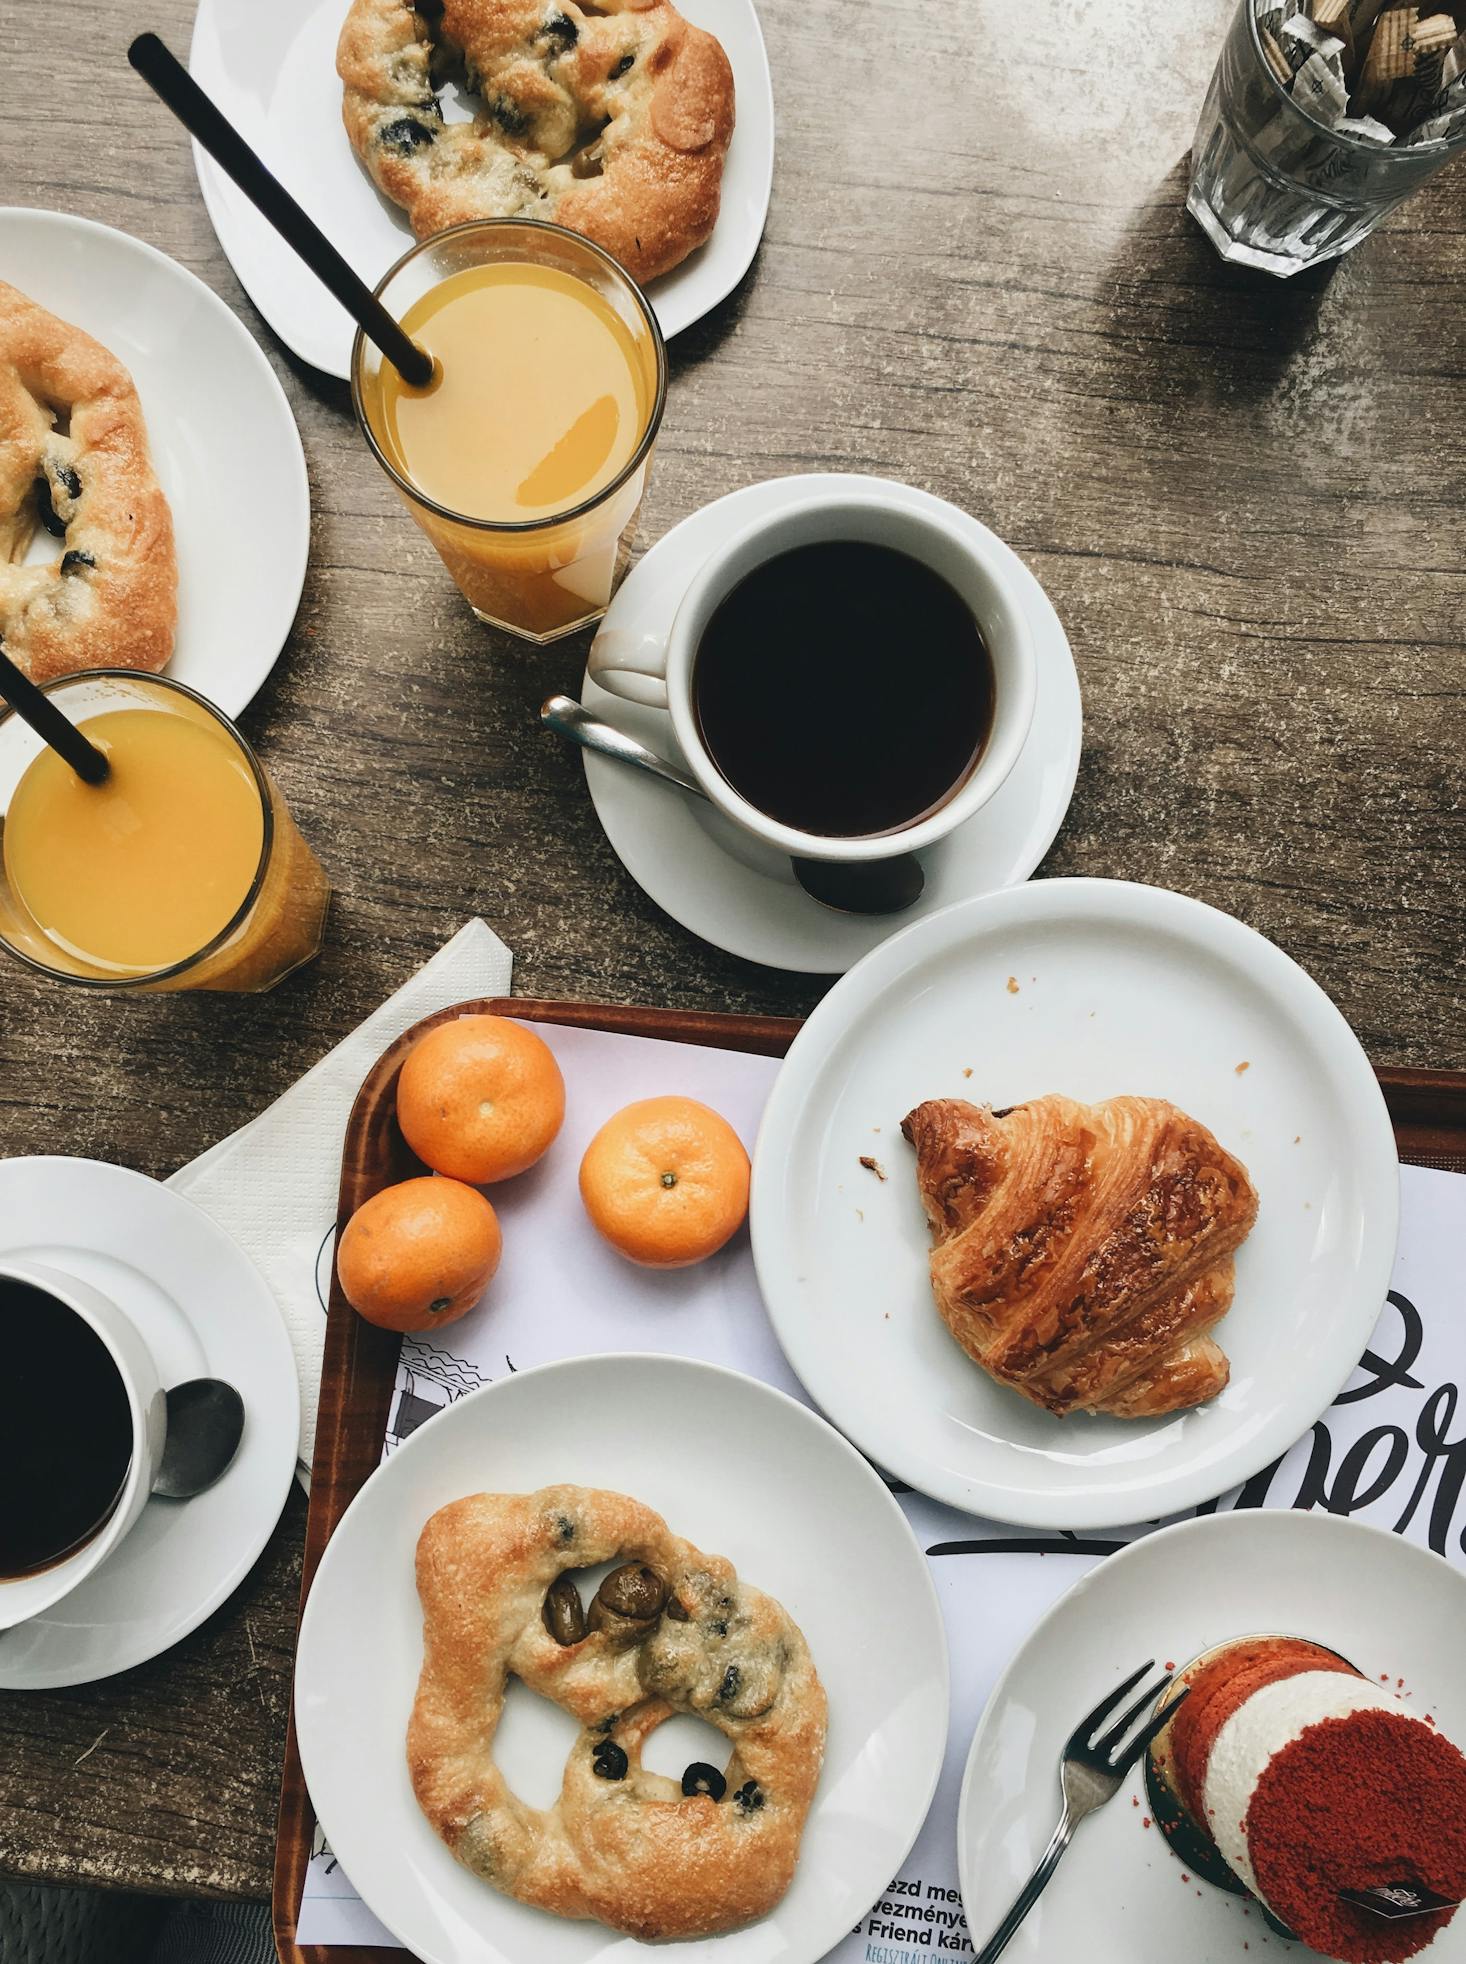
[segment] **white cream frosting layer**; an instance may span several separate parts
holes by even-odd
[[[1393,1695],[1361,1678],[1334,1671],[1305,1671],[1263,1686],[1243,1702],[1221,1727],[1208,1760],[1203,1795],[1207,1825],[1226,1863],[1255,1895],[1262,1896],[1251,1860],[1243,1824],[1257,1784],[1273,1756],[1319,1722],[1366,1709],[1384,1709],[1412,1718]]]

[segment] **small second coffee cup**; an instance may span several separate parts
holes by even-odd
[[[840,488],[757,520],[716,548],[688,584],[665,641],[607,626],[590,650],[589,672],[600,686],[624,699],[666,708],[687,764],[712,803],[747,833],[793,858],[867,864],[931,846],[980,811],[1013,769],[1030,729],[1036,694],[1036,656],[1020,590],[996,541],[953,507],[873,478],[866,489]],[[849,769],[840,765],[848,735]]]
[[[18,1572],[0,1564],[0,1631],[54,1607],[106,1561],[142,1514],[158,1471],[166,1435],[166,1400],[154,1359],[135,1325],[109,1297],[90,1284],[45,1262],[0,1256],[0,1288],[14,1317],[4,1339],[13,1356],[33,1346],[36,1369],[26,1374],[26,1427],[13,1421],[7,1438],[0,1506],[9,1517],[1,1547],[26,1544],[33,1523],[41,1538],[28,1548]],[[39,1525],[43,1508],[64,1523],[68,1495],[56,1493],[57,1484],[69,1481],[96,1492],[96,1520],[49,1546]],[[98,1398],[98,1422],[82,1425],[77,1401],[87,1392]],[[57,1328],[67,1319],[75,1319],[75,1342],[56,1343]],[[23,1440],[29,1437],[37,1449],[34,1464],[27,1461]],[[79,1365],[89,1380],[85,1387],[74,1381]]]

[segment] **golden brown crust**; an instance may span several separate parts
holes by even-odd
[[[1226,1356],[1207,1334],[1231,1304],[1234,1253],[1256,1220],[1257,1198],[1244,1169],[1204,1127],[1163,1100],[1122,1096],[1092,1107],[1051,1095],[1000,1113],[949,1098],[919,1105],[902,1124],[916,1151],[919,1189],[935,1239],[930,1267],[936,1303],[958,1343],[990,1374],[1052,1412],[1105,1411],[1124,1417],[1152,1416],[1197,1404],[1221,1391],[1229,1378]]]
[[[415,10],[403,0],[354,0],[338,43],[337,68],[344,85],[343,120],[353,146],[380,189],[406,210],[419,238],[477,217],[512,216],[553,220],[602,244],[640,282],[668,271],[710,236],[718,216],[722,173],[734,121],[733,75],[716,38],[687,22],[667,0],[603,0],[591,13],[570,0],[447,0]],[[437,91],[444,79],[466,80],[483,101],[473,123],[444,123]]]
[[[652,1510],[620,1494],[566,1485],[527,1495],[476,1495],[451,1503],[430,1517],[418,1542],[417,1578],[424,1616],[424,1662],[406,1743],[413,1787],[425,1815],[459,1860],[503,1893],[561,1916],[594,1919],[644,1940],[703,1937],[748,1922],[772,1909],[792,1881],[803,1825],[819,1774],[825,1737],[825,1697],[802,1634],[778,1604],[740,1581],[729,1563],[681,1541]],[[568,1759],[561,1797],[548,1811],[530,1808],[512,1792],[492,1759],[492,1747],[510,1674],[576,1716],[584,1728]],[[561,1574],[613,1560],[648,1564],[662,1578],[686,1619],[661,1612],[647,1628],[611,1625],[561,1647],[542,1620],[546,1593]],[[692,1712],[723,1732],[733,1746],[723,1798],[683,1794],[679,1784],[640,1766],[644,1739],[672,1712]],[[595,1768],[609,1746],[625,1756],[614,1778]]]
[[[177,579],[171,515],[152,469],[141,408],[130,376],[115,356],[88,335],[51,314],[9,285],[0,282],[0,559],[0,635],[7,653],[33,680],[43,683],[86,668],[109,666],[161,671],[172,652],[177,610]],[[48,519],[65,529],[63,558],[56,563],[21,565],[38,523]]]

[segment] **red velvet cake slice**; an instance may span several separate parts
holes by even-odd
[[[1177,1677],[1190,1691],[1157,1745],[1157,1760],[1186,1813],[1238,1879],[1304,1943],[1343,1964],[1395,1964],[1426,1948],[1466,1896],[1466,1756],[1380,1684],[1372,1684],[1335,1653],[1306,1640],[1281,1635],[1238,1639],[1206,1654]],[[1348,1895],[1403,1884],[1417,1885],[1445,1907],[1392,1919],[1348,1899]]]

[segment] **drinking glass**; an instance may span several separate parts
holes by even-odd
[[[629,330],[640,366],[647,414],[633,455],[612,481],[573,508],[545,517],[505,523],[469,516],[436,501],[400,469],[380,427],[382,353],[358,330],[352,351],[352,397],[360,425],[374,454],[480,620],[535,643],[551,642],[602,617],[627,566],[631,538],[667,393],[667,353],[654,312],[640,289],[612,256],[582,236],[542,220],[488,219],[461,224],[416,245],[386,273],[375,292],[396,320],[437,284],[468,269],[504,262],[550,266],[588,284],[612,307]],[[465,432],[465,441],[490,441],[483,432]],[[484,362],[496,359],[493,347],[484,347]]]
[[[43,686],[55,705],[75,723],[114,711],[141,709],[218,727],[237,751],[256,787],[263,824],[259,860],[247,890],[225,926],[193,954],[160,969],[120,973],[104,969],[45,933],[12,885],[3,854],[4,834],[19,781],[45,745],[13,710],[0,714],[0,944],[34,971],[92,988],[162,992],[189,990],[262,992],[320,952],[330,888],[324,871],[299,832],[286,803],[243,736],[223,713],[194,691],[168,678],[129,670],[91,670]]]
[[[1288,277],[1313,264],[1342,255],[1371,233],[1388,213],[1466,145],[1466,135],[1412,145],[1387,146],[1332,129],[1294,99],[1270,66],[1260,40],[1255,0],[1240,0],[1207,94],[1194,140],[1188,207],[1223,259]]]

